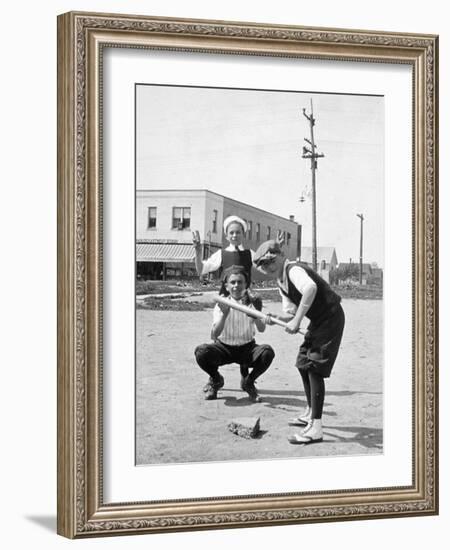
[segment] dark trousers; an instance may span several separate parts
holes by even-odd
[[[271,346],[265,344],[261,345],[257,345],[255,340],[241,346],[231,346],[223,343],[218,340],[212,343],[199,345],[195,350],[195,354],[196,360],[201,369],[207,373],[213,379],[217,377],[219,367],[226,364],[236,363],[240,365],[245,365],[252,369],[247,378],[253,382],[267,370],[272,362],[275,354]]]
[[[344,312],[341,306],[337,305],[326,317],[319,322],[311,322],[305,335],[304,340],[300,347],[297,357],[296,364],[297,368],[301,371],[313,370],[315,373],[324,378],[328,378],[330,375],[338,354],[345,324],[345,317]]]

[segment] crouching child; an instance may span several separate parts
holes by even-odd
[[[271,346],[264,344],[259,346],[255,341],[255,327],[260,332],[265,332],[266,323],[264,319],[256,319],[223,303],[217,303],[214,308],[211,335],[213,342],[200,345],[195,349],[195,357],[200,368],[209,375],[209,381],[204,389],[206,400],[216,399],[218,390],[224,386],[224,378],[219,372],[219,367],[228,364],[248,365],[249,373],[241,379],[241,389],[247,393],[251,401],[256,402],[261,401],[255,386],[255,382],[270,366],[274,357],[274,352]],[[225,270],[223,279],[224,285],[224,296],[232,303],[239,303],[251,308],[255,307],[250,301],[247,290],[249,283],[247,272],[242,266],[232,266]]]

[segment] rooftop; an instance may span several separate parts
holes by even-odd
[[[160,192],[177,193],[184,192],[191,193],[196,192],[194,193],[202,192],[211,194],[228,200],[264,213],[281,219],[299,225],[297,221],[285,217],[254,206],[224,195],[211,191],[207,189],[138,189],[136,192],[137,194],[142,193],[162,193]]]
[[[317,246],[317,261],[321,263],[324,259],[328,263],[330,263],[335,252],[335,247],[325,247]],[[301,261],[308,263],[312,263],[312,247],[306,246],[302,246],[301,251]],[[337,255],[336,260],[337,262]]]

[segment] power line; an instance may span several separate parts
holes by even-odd
[[[309,122],[310,128],[310,139],[304,138],[304,140],[309,146],[303,146],[302,153],[302,158],[310,159],[311,163],[312,183],[312,260],[313,268],[317,273],[317,247],[316,214],[316,181],[317,159],[324,157],[324,153],[317,153],[317,147],[314,140],[314,133],[315,119],[313,115],[313,103],[311,98],[311,114],[307,115],[305,107],[303,110],[303,114]]]

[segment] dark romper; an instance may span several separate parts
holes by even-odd
[[[317,291],[313,302],[306,315],[310,322],[303,342],[300,347],[295,366],[300,370],[307,370],[312,369],[325,378],[329,378],[338,353],[342,337],[345,321],[344,313],[340,303],[342,298],[333,291],[328,283],[307,265],[300,262],[296,262],[288,265],[286,271],[288,286],[288,293],[281,289],[282,294],[287,297],[298,307],[303,296],[289,278],[289,271],[296,266],[302,267],[317,286]]]
[[[222,250],[221,274],[228,268],[234,265],[242,267],[245,271],[248,278],[248,287],[251,285],[252,265],[253,267],[251,252],[248,248],[243,250],[236,250],[234,251]],[[262,301],[260,297],[256,295],[249,289],[248,290],[248,295],[251,303],[258,311],[262,311]],[[226,295],[225,287],[225,283],[222,283],[222,286],[218,294]]]
[[[251,252],[248,248],[243,250],[236,250],[234,251],[222,250],[222,254],[221,273],[228,268],[234,265],[241,266],[245,270],[248,277],[248,282],[250,286],[251,281],[252,261]]]

